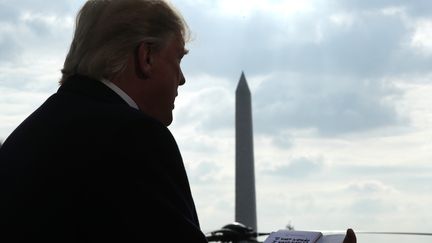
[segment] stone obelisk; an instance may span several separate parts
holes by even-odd
[[[242,72],[236,91],[235,129],[236,144],[235,157],[236,161],[235,174],[235,221],[252,228],[257,232],[256,200],[255,189],[254,161],[253,142],[252,110],[251,99],[251,94],[244,73]]]

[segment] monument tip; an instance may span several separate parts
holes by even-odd
[[[237,86],[237,90],[242,90],[249,91],[249,89],[246,79],[244,72],[245,71],[242,71],[240,79]]]

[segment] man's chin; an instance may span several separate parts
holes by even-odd
[[[168,127],[172,122],[173,121],[173,117],[171,113],[171,115],[165,119],[163,119],[162,123],[166,126]]]
[[[163,124],[168,127],[170,124],[171,126],[172,121],[172,120],[166,123]]]

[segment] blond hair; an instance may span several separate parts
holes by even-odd
[[[110,79],[123,71],[126,67],[128,58],[139,44],[144,41],[152,44],[157,48],[161,48],[172,35],[178,34],[182,36],[184,43],[189,39],[189,30],[186,23],[180,14],[168,2],[161,0],[88,0],[81,9],[77,15],[74,36],[62,70],[61,85],[68,77],[78,74],[88,76],[97,79]]]

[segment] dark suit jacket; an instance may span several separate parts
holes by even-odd
[[[13,237],[14,241],[71,242],[206,242],[205,236],[201,232],[182,159],[176,143],[171,133],[162,123],[131,107],[110,89],[99,81],[80,76],[74,76],[68,80],[12,133],[6,140],[0,150],[0,238]]]

